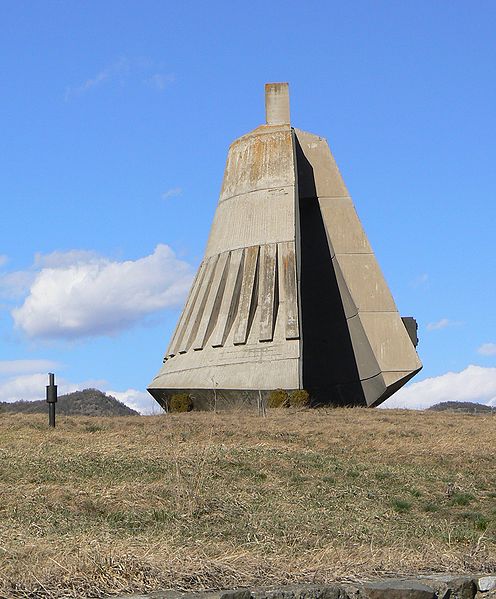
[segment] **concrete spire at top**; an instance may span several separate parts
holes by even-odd
[[[267,83],[265,86],[265,97],[266,119],[267,125],[273,125],[290,124],[289,91],[289,83]]]

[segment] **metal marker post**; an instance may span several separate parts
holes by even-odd
[[[55,429],[55,404],[57,401],[57,385],[54,384],[54,374],[49,372],[49,384],[46,388],[46,400],[49,406],[49,426]]]

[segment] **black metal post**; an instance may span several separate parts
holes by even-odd
[[[46,401],[48,402],[49,410],[49,426],[55,429],[55,405],[57,401],[57,385],[54,384],[54,373],[49,373],[49,384],[46,388]]]

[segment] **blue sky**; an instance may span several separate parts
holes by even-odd
[[[496,207],[496,35],[496,2],[429,1],[271,2],[68,1],[1,2],[0,83],[0,400],[42,398],[48,370],[56,371],[61,391],[94,384],[143,409],[151,407],[144,390],[157,370],[195,269],[201,260],[220,189],[227,149],[232,140],[264,122],[263,83],[284,80],[290,82],[292,124],[327,138],[401,313],[418,318],[423,373],[390,404],[420,407],[450,398],[496,403],[495,235]]]

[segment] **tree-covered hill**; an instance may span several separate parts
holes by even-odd
[[[448,411],[461,412],[475,414],[492,413],[496,414],[496,408],[482,404],[473,402],[451,401],[446,401],[434,405],[429,408],[429,410],[436,411]]]
[[[62,415],[101,416],[117,416],[140,415],[136,411],[130,408],[112,396],[105,393],[99,390],[90,388],[60,396],[56,405],[56,413]],[[48,413],[48,406],[46,400],[28,401],[21,401],[9,403],[5,402],[0,402],[0,412],[29,413]]]

